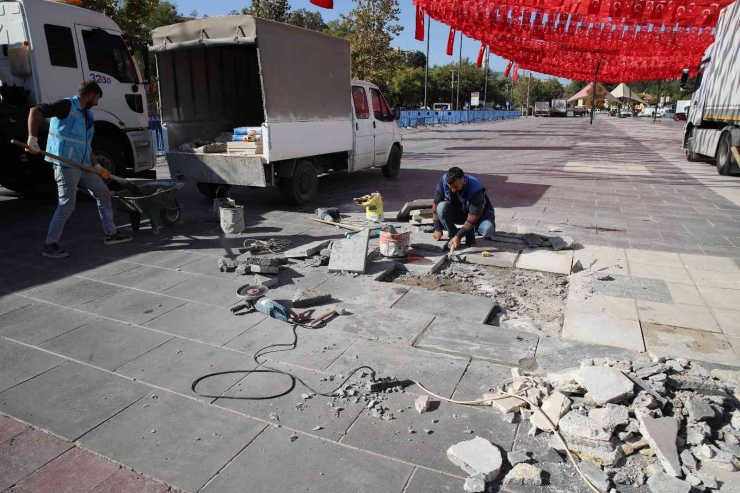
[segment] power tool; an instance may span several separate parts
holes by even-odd
[[[237,295],[245,300],[231,307],[230,311],[235,314],[243,309],[254,310],[258,311],[276,319],[286,322],[291,322],[291,310],[276,302],[265,297],[269,289],[264,286],[247,285],[240,287],[237,291]]]

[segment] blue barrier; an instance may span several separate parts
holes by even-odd
[[[471,110],[453,111],[413,110],[402,111],[398,123],[400,127],[411,127],[444,124],[453,124],[471,122],[478,122],[505,119],[520,118],[520,111],[490,110]]]

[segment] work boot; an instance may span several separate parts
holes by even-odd
[[[127,235],[122,235],[118,233],[114,233],[116,234],[106,236],[104,242],[105,245],[112,245],[127,242],[132,240],[132,237]]]
[[[42,256],[52,258],[65,258],[69,256],[67,252],[60,248],[58,244],[54,243],[49,245],[44,245],[42,252]]]
[[[467,235],[466,236],[465,243],[467,247],[474,247],[476,243],[475,237],[475,233],[471,233]]]

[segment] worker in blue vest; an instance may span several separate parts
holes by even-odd
[[[43,256],[53,258],[64,258],[70,255],[58,245],[65,223],[75,209],[77,187],[80,186],[88,190],[96,200],[104,232],[104,245],[110,245],[130,241],[132,237],[119,234],[113,219],[110,192],[104,181],[112,179],[110,173],[99,164],[91,146],[94,133],[94,118],[91,110],[102,96],[102,90],[96,82],[89,80],[82,82],[79,86],[77,95],[51,103],[40,104],[31,109],[28,121],[28,152],[35,154],[40,151],[37,137],[39,126],[43,118],[51,118],[46,148],[46,152],[92,167],[96,170],[97,174],[68,165],[47,156],[45,160],[53,164],[58,193],[58,205],[52,218],[42,252]]]
[[[438,241],[443,237],[443,229],[447,231],[449,238],[448,247],[451,252],[460,247],[462,238],[466,238],[466,245],[470,247],[475,244],[475,233],[477,228],[478,233],[484,237],[489,237],[495,234],[495,211],[486,193],[485,186],[477,179],[457,167],[451,167],[441,178],[437,185],[433,205],[434,239]],[[456,224],[463,224],[459,229]]]

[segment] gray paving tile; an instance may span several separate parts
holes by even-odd
[[[291,442],[289,430],[269,428],[242,452],[204,489],[203,493],[227,493],[243,491],[248,484],[250,493],[292,492],[299,491],[314,493],[373,490],[378,492],[401,493],[413,470],[411,466],[300,434],[297,440]],[[290,464],[290,473],[286,474],[285,464]]]
[[[237,315],[232,314],[228,309],[195,302],[189,302],[142,325],[182,337],[199,341],[218,346],[222,346],[267,317],[260,312],[241,312]]]
[[[217,267],[217,261],[218,257],[207,255],[202,255],[198,259],[183,265],[179,268],[183,272],[190,273],[224,279],[230,281],[234,280],[237,275],[233,272],[221,272]]]
[[[35,301],[31,299],[16,295],[8,294],[10,295],[0,295],[0,315],[2,315],[27,306],[31,305],[35,303]]]
[[[195,253],[182,250],[173,250],[157,251],[155,250],[131,256],[126,259],[131,262],[152,266],[173,269],[177,268],[201,258],[200,254]]]
[[[452,492],[456,493],[460,492],[465,479],[454,477],[434,471],[421,468],[417,468],[403,493],[437,493]],[[463,471],[459,472],[464,475]]]
[[[648,250],[656,250],[665,252],[680,253],[695,253],[702,254],[702,248],[697,244],[668,243],[660,241],[646,240],[637,238],[630,241],[632,248]]]
[[[269,297],[289,307],[292,307],[292,299],[295,293],[298,289],[305,288],[310,289],[318,286],[335,276],[336,274],[325,272],[312,272],[304,271],[290,266],[286,268],[281,268],[277,277],[279,282],[279,286],[270,289]]]
[[[237,289],[242,285],[248,283],[248,279],[241,282],[237,279],[231,281],[206,277],[197,277],[184,282],[162,292],[167,295],[222,307],[228,307],[236,303],[239,299],[236,294]]]
[[[137,266],[136,268],[104,278],[104,282],[149,291],[158,292],[162,291],[193,278],[194,276],[189,274],[161,268],[145,266]]]
[[[364,304],[379,305],[390,308],[396,302],[409,291],[410,287],[397,284],[373,281],[364,281],[344,276],[336,276],[319,285],[319,289],[331,294],[333,298],[342,302],[350,302],[358,304]]]
[[[523,359],[533,357],[537,346],[538,336],[531,333],[513,330],[489,325],[468,323],[463,325],[454,319],[437,317],[415,343],[417,347],[449,353],[466,355],[498,363],[510,365],[517,365]]]
[[[651,323],[642,323],[646,349],[652,354],[662,357],[679,357],[699,361],[704,361],[739,367],[740,360],[733,348],[735,338],[700,330],[695,330]]]
[[[450,445],[479,436],[489,440],[500,448],[503,453],[511,450],[517,425],[504,422],[499,416],[494,416],[485,410],[442,402],[431,411],[420,415],[413,408],[416,396],[406,393],[390,394],[381,404],[392,411],[395,419],[387,422],[370,416],[369,412],[363,412],[341,442],[357,447],[454,475],[466,475],[461,469],[450,462],[445,452]],[[408,432],[409,426],[417,432],[412,434]],[[472,430],[474,434],[465,434],[464,430]],[[423,429],[430,429],[432,434],[426,434]],[[435,387],[434,381],[429,381],[429,386]],[[400,408],[405,408],[405,412],[397,413]]]
[[[40,345],[42,348],[97,367],[112,371],[169,340],[174,336],[107,319],[97,319],[95,321],[50,340]]]
[[[482,398],[484,393],[490,393],[495,391],[499,382],[511,378],[511,366],[501,365],[480,360],[473,360],[469,364],[462,378],[456,388],[453,398],[457,400],[474,400]]]
[[[591,358],[610,357],[619,360],[628,360],[633,361],[643,358],[647,358],[647,354],[616,347],[590,344],[564,339],[558,337],[542,336],[539,342],[536,354],[536,365],[533,369],[540,373],[546,373],[579,366],[580,361]]]
[[[314,393],[298,382],[289,394],[268,400],[251,400],[244,397],[256,397],[285,392],[291,389],[293,383],[289,376],[272,373],[253,373],[246,376],[214,403],[217,405],[308,433],[338,441],[354,421],[367,403],[361,399],[359,403],[336,401],[333,407],[327,404],[335,400],[324,396],[314,395],[308,399],[302,399],[301,394]],[[327,393],[337,387],[341,380],[321,382],[326,374],[273,362],[268,362],[260,366],[259,370],[276,369],[287,372],[301,379],[318,392]],[[313,430],[318,426],[322,426],[322,430]],[[273,419],[276,414],[280,421]]]
[[[393,309],[405,310],[441,317],[449,316],[456,307],[466,307],[454,313],[462,321],[467,321],[477,323],[485,323],[496,304],[495,300],[491,298],[471,296],[462,294],[428,290],[423,288],[413,287],[397,302],[393,305]]]
[[[263,353],[265,358],[272,360],[320,370],[324,370],[357,340],[357,335],[331,329],[327,327],[319,329],[312,329],[297,327],[293,330],[294,325],[271,318],[266,318],[228,343],[226,347],[252,354],[272,344],[285,345],[284,347],[277,347]],[[292,344],[296,340],[296,347],[291,349],[288,345]]]
[[[75,274],[79,277],[100,281],[110,276],[131,270],[139,267],[139,264],[134,263],[121,260],[112,260],[108,258],[101,257],[97,257],[95,263],[91,266],[80,270]]]
[[[614,274],[608,274],[615,280],[603,280],[593,279],[593,286],[592,290],[594,295],[610,296],[663,303],[673,303],[673,299],[666,282],[662,280],[625,276]]]
[[[13,485],[73,447],[72,443],[65,441],[36,429],[29,429],[13,438],[0,444],[0,488],[6,493],[27,493],[27,491],[20,488],[11,488]]]
[[[0,411],[74,441],[85,433],[136,401],[148,393],[151,388],[91,367],[72,362],[67,362],[19,385],[0,393]]]
[[[377,373],[378,377],[390,376],[400,379],[410,379],[422,382],[433,382],[436,393],[447,397],[451,396],[469,361],[467,357],[454,356],[430,352],[411,347],[400,343],[390,343],[386,341],[360,339],[327,369],[327,373],[336,374],[346,374],[359,366],[366,365],[372,367]],[[408,390],[415,392],[421,391],[412,385]]]
[[[326,327],[334,330],[347,332],[369,338],[391,341],[405,341],[408,345],[415,340],[418,336],[433,320],[433,316],[405,310],[387,308],[376,305],[349,303],[339,305],[346,310],[346,315],[334,317],[328,321]]]
[[[213,398],[201,397],[191,390],[191,384],[198,378],[207,374],[216,372],[254,369],[257,365],[249,355],[179,338],[175,338],[121,367],[116,372],[146,383],[150,383],[170,391],[198,398],[211,402]],[[204,381],[198,385],[196,390],[201,394],[218,396],[241,379],[244,374],[229,374],[215,377]]]
[[[38,302],[0,316],[0,335],[23,342],[36,345],[95,320],[97,316],[87,313],[42,302]]]
[[[49,271],[11,263],[7,262],[2,262],[0,270],[0,290],[8,293],[19,292],[30,288],[37,287],[61,278],[61,274]]]
[[[65,359],[28,346],[17,343],[7,339],[0,338],[0,392],[4,391],[55,367],[66,361]]]
[[[83,304],[120,291],[120,287],[91,280],[73,277],[69,277],[56,281],[25,291],[24,295],[32,298],[72,308],[76,307]]]
[[[157,294],[125,288],[121,288],[119,292],[78,306],[78,309],[128,323],[140,325],[185,304],[188,301]]]
[[[258,435],[264,430],[266,424],[221,409],[162,391],[154,391],[139,402],[107,421],[80,440],[82,446],[143,473],[187,491],[197,491]]]

